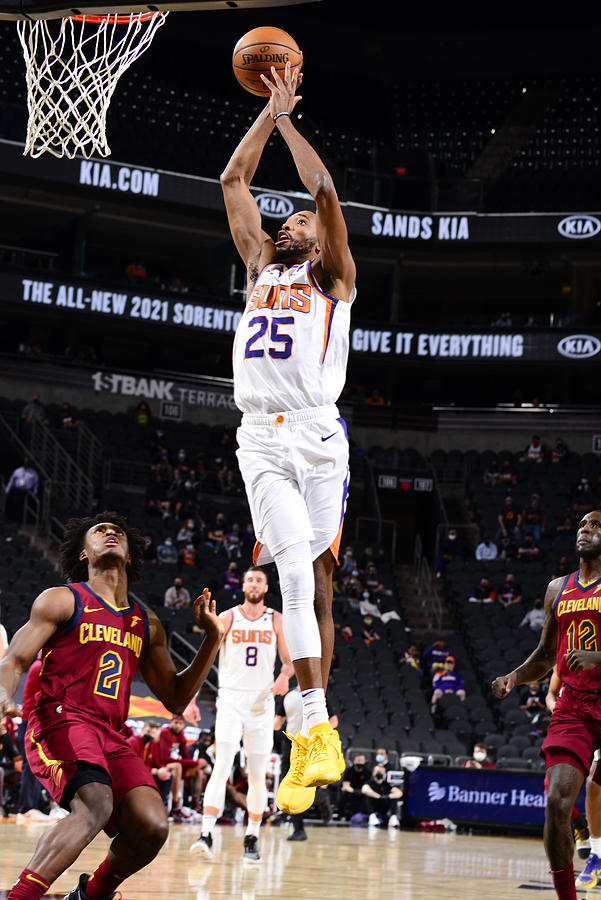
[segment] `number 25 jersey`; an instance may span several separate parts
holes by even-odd
[[[344,385],[348,355],[351,305],[356,293],[354,287],[349,302],[338,300],[322,291],[313,274],[310,260],[287,269],[278,263],[268,264],[260,273],[237,328],[233,347],[234,399],[239,409],[244,413],[259,414],[326,406],[336,403]]]
[[[567,576],[554,604],[553,608],[558,627],[557,642],[557,671],[562,683],[566,683],[578,690],[591,691],[601,689],[601,666],[576,673],[567,668],[566,654],[573,649],[596,651],[601,650],[601,578],[587,585],[581,585],[578,578],[580,572],[576,571]]]
[[[131,683],[148,647],[148,622],[146,612],[132,600],[127,609],[116,611],[84,583],[67,584],[75,597],[75,609],[71,619],[55,632],[42,650],[42,666],[40,674],[40,690],[35,707],[52,704],[81,710],[89,715],[102,719],[118,731],[128,715]]]

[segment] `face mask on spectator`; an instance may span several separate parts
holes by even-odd
[[[377,754],[375,758],[376,760],[376,762],[380,764],[385,762],[385,756],[381,754]]]
[[[172,541],[169,537],[168,539],[165,539],[165,546],[172,546]]]
[[[476,751],[473,753],[473,757],[476,761],[481,762],[485,760],[487,755],[486,752],[480,751]]]

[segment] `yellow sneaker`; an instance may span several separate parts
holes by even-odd
[[[311,727],[309,733],[306,765],[304,771],[303,785],[307,787],[316,787],[321,786],[339,781],[341,776],[341,752],[339,735],[327,721]]]
[[[343,754],[341,741],[338,732],[334,729],[334,744],[336,748],[338,755],[338,766],[340,774],[342,775],[346,769],[347,765]]]
[[[294,736],[284,733],[291,741],[290,766],[287,773],[280,783],[276,795],[276,805],[282,812],[295,815],[305,812],[313,803],[315,796],[315,787],[304,785],[303,781],[308,755],[308,741],[299,732]]]

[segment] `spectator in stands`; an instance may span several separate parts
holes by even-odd
[[[363,590],[359,603],[359,610],[362,616],[370,615],[381,619],[381,612],[378,601],[369,590]]]
[[[497,319],[493,325],[497,327],[508,328],[512,327],[511,314],[508,312],[502,312]]]
[[[366,404],[374,406],[385,406],[385,401],[382,395],[378,389],[374,388],[366,399],[365,402]]]
[[[468,601],[472,603],[485,604],[495,603],[496,597],[496,593],[488,578],[483,576],[468,598]]]
[[[462,676],[455,669],[455,660],[453,656],[447,656],[444,666],[444,670],[435,674],[432,681],[433,693],[431,699],[432,712],[436,711],[436,705],[444,693],[455,693],[463,702],[466,698],[466,693]]]
[[[544,604],[542,598],[535,598],[533,608],[527,612],[518,626],[519,628],[527,626],[534,632],[539,632],[543,627],[545,620]]]
[[[526,561],[538,560],[541,556],[541,549],[535,541],[533,534],[526,534],[523,540],[518,547],[517,558]]]
[[[521,586],[516,582],[514,573],[508,572],[504,582],[499,588],[497,595],[497,601],[505,608],[512,605],[521,603],[523,598]]]
[[[132,261],[125,268],[125,277],[132,286],[137,286],[147,278],[147,270],[145,264],[139,261],[138,262]]]
[[[174,714],[169,725],[165,725],[161,730],[159,740],[160,758],[164,765],[174,761],[180,762],[182,769],[182,775],[194,802],[199,802],[204,785],[207,766],[205,759],[192,760],[184,733],[185,723],[184,716]]]
[[[514,464],[513,459],[507,457],[503,459],[495,484],[515,485],[517,482],[517,476]]]
[[[197,486],[188,473],[183,484],[179,486],[175,498],[174,516],[178,519],[183,519],[194,518],[198,512],[198,495]]]
[[[545,698],[538,681],[530,682],[530,683],[522,689],[520,696],[520,707],[529,717],[532,721],[536,720],[538,714],[546,709]]]
[[[483,477],[483,483],[490,486],[494,486],[498,483],[499,471],[498,462],[496,458],[491,458],[485,471]]]
[[[446,536],[440,545],[439,552],[436,557],[435,566],[436,564],[436,577],[440,578],[444,577],[448,564],[454,560],[459,560],[463,559],[464,553],[464,548],[459,538],[455,528],[450,528]]]
[[[144,553],[143,557],[145,561],[156,563],[156,552],[153,539],[150,534],[147,534],[143,536],[144,538]]]
[[[433,674],[437,671],[444,669],[445,660],[450,654],[450,650],[443,636],[439,636],[422,654],[422,661],[424,666],[424,670]]]
[[[198,553],[197,549],[191,541],[190,541],[181,548],[178,554],[180,565],[191,566],[196,565],[196,560]]]
[[[22,520],[26,494],[30,492],[37,496],[39,487],[39,479],[38,474],[31,463],[29,456],[25,456],[22,465],[14,469],[6,486],[7,505],[6,514],[8,520],[17,522]]]
[[[66,400],[62,405],[59,415],[60,427],[67,428],[75,427],[78,423],[75,410]]]
[[[150,408],[146,401],[140,401],[134,412],[133,418],[135,423],[142,428],[146,427],[150,424],[151,414]]]
[[[243,551],[244,549],[241,536],[241,531],[239,523],[234,522],[229,530],[226,532],[225,537],[224,546],[229,559],[232,560],[238,560],[242,558]]]
[[[474,744],[472,758],[465,761],[462,765],[462,767],[479,769],[484,768],[490,769],[495,767],[488,757],[488,752],[486,746],[483,742],[478,742]]]
[[[487,561],[496,559],[498,555],[498,549],[495,543],[491,541],[489,536],[486,534],[476,548],[475,555],[476,560],[485,562]]]
[[[563,555],[559,559],[556,564],[554,573],[552,577],[555,578],[560,577],[564,577],[570,573],[573,569],[573,567],[568,560],[568,556]]]
[[[42,405],[38,394],[34,394],[29,403],[25,404],[21,413],[21,417],[26,425],[31,425],[34,420],[43,423],[47,423],[46,412],[44,406]]]
[[[389,758],[389,754],[387,749],[383,747],[376,748],[375,763],[385,769],[386,772],[393,767],[392,766]]]
[[[176,536],[176,543],[178,550],[190,542],[196,544],[198,539],[195,521],[193,518],[189,518],[180,528]]]
[[[570,507],[568,507],[563,518],[555,525],[555,532],[554,547],[564,547],[568,546],[572,548],[574,544],[577,527],[577,519]]]
[[[421,666],[418,647],[412,643],[408,648],[401,659],[402,664],[409,665],[417,671],[420,676],[424,675]]]
[[[568,453],[568,449],[566,444],[562,438],[558,437],[556,440],[551,452],[551,459],[552,463],[558,463],[562,461],[567,458]]]
[[[370,773],[366,765],[366,756],[362,753],[355,753],[351,765],[347,766],[342,776],[342,782],[340,794],[340,817],[349,820],[358,813],[364,813],[365,809],[364,795],[362,793],[362,787],[369,779]]]
[[[517,547],[510,536],[507,535],[500,538],[498,559],[506,561],[506,560],[515,559],[517,555]]]
[[[140,735],[131,736],[128,741],[150,770],[166,807],[170,791],[172,799],[170,816],[173,822],[177,824],[189,824],[193,816],[182,807],[181,800],[182,768],[181,763],[176,760],[166,761],[161,758],[160,737],[161,730],[159,724],[153,721],[149,721],[145,725]]]
[[[156,556],[159,567],[167,565],[176,565],[178,561],[178,553],[173,540],[171,536],[166,536],[162,543],[157,546]]]
[[[369,817],[367,825],[373,827],[382,824],[390,828],[396,828],[400,827],[399,819],[394,811],[396,807],[396,802],[402,798],[402,790],[397,786],[390,785],[386,777],[386,769],[380,765],[375,765],[372,770],[371,776],[367,782],[363,784],[361,791],[365,798],[365,808]]]
[[[381,636],[375,629],[373,616],[370,614],[363,617],[363,623],[362,634],[364,642],[368,647],[372,642],[381,640]]]
[[[591,486],[588,478],[585,474],[581,478],[576,488],[572,493],[572,510],[579,517],[581,513],[585,513],[598,506],[599,501],[598,496]]]
[[[539,464],[544,461],[545,450],[543,446],[539,435],[534,435],[532,436],[530,444],[525,450],[523,456],[519,458],[521,462],[527,461],[526,462]]]
[[[234,592],[238,591],[241,587],[242,580],[239,572],[237,563],[235,561],[231,561],[228,566],[224,576],[224,586],[225,588]]]
[[[509,535],[515,540],[520,540],[521,536],[522,515],[520,510],[515,506],[513,497],[508,493],[504,499],[503,507],[497,518],[499,526],[495,540],[504,536]]]
[[[173,609],[180,610],[189,608],[192,602],[189,591],[183,586],[183,582],[181,576],[175,576],[173,583],[165,592],[164,597],[164,606]]]
[[[542,534],[545,530],[546,526],[546,515],[541,503],[540,493],[532,493],[529,501],[523,510],[523,526],[525,534],[532,534],[536,541],[540,541]]]
[[[357,564],[352,546],[346,546],[340,564],[340,575],[348,575],[354,570],[358,570]]]

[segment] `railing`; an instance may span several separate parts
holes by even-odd
[[[42,462],[43,466],[55,489],[54,498],[61,497],[69,508],[87,513],[91,510],[94,496],[94,491],[92,481],[80,468],[71,456],[58,441],[47,426],[34,419],[31,424],[29,432],[30,450],[30,456],[34,456]]]
[[[180,633],[175,631],[169,635],[168,646],[170,652],[173,658],[183,666],[186,667],[191,663],[197,652],[197,648]],[[208,676],[205,680],[203,687],[207,687],[216,695],[218,690],[217,681],[217,668],[213,663],[210,672],[214,679],[212,682]]]
[[[397,523],[392,520],[385,520],[381,518],[360,516],[355,519],[355,539],[370,543],[374,542],[384,547],[390,554],[390,558],[393,562],[396,558],[397,532]]]
[[[425,598],[424,609],[429,630],[441,630],[443,616],[443,608],[441,599],[433,584],[432,571],[423,550],[423,544],[419,533],[415,538],[414,551],[414,567],[418,592]]]
[[[46,532],[50,516],[50,501],[55,487],[51,475],[45,468],[41,460],[35,454],[21,439],[4,414],[0,414],[0,428],[4,430],[7,439],[23,459],[27,455],[38,475],[40,484],[41,500],[29,492],[24,505],[23,515],[34,516],[33,527],[36,535]],[[18,417],[12,420],[18,428],[19,421]]]

